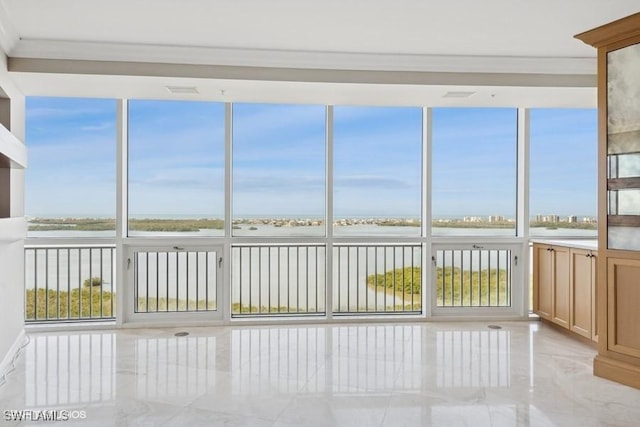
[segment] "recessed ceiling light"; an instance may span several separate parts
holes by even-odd
[[[468,98],[475,94],[477,92],[471,91],[449,91],[443,95],[443,98]]]
[[[196,87],[194,86],[166,86],[167,90],[171,93],[176,94],[197,94],[199,93]]]

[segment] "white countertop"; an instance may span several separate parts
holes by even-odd
[[[598,243],[597,239],[530,239],[534,243],[540,243],[542,244],[559,246],[576,248],[581,249],[597,251],[598,247]]]

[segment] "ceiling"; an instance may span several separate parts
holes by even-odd
[[[9,57],[10,77],[26,95],[134,97],[274,102],[358,103],[404,105],[561,106],[595,106],[595,50],[572,37],[576,34],[640,11],[637,0],[455,0],[443,1],[415,0],[61,0],[0,0],[0,44]],[[165,86],[194,86],[198,94],[171,94]],[[473,92],[468,98],[443,98],[450,91]]]

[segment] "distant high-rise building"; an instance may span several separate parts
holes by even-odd
[[[568,222],[571,223],[575,223],[579,222],[577,220],[577,216],[569,216],[568,218]]]
[[[557,215],[548,215],[542,217],[542,222],[545,222],[556,223],[560,222],[560,217]]]

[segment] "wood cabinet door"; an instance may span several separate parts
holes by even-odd
[[[552,289],[553,269],[553,258],[550,246],[534,244],[534,263],[533,286],[533,296],[534,302],[533,306],[534,312],[544,319],[552,320],[552,299],[553,293]]]
[[[571,259],[570,284],[570,329],[578,334],[590,339],[592,338],[592,271],[593,259],[590,251],[575,249],[571,249],[570,253]]]
[[[593,254],[591,267],[592,271],[591,275],[592,279],[591,285],[592,299],[592,324],[591,331],[592,333],[591,338],[594,342],[598,342],[598,330],[597,301],[598,297],[597,288],[597,254]]]
[[[553,274],[552,321],[565,328],[569,328],[570,322],[570,267],[571,261],[569,248],[559,247],[553,247],[552,253],[553,257]]]

